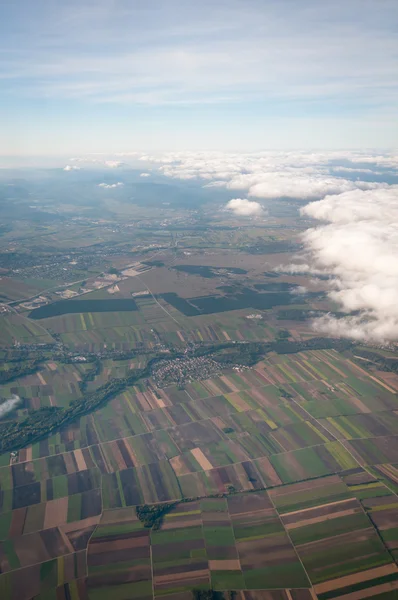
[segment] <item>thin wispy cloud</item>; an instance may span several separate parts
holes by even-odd
[[[324,2],[317,0],[202,0],[151,0],[136,2],[101,0],[37,1],[20,0],[5,3],[4,18],[0,19],[0,99],[5,120],[4,134],[0,141],[0,152],[5,155],[95,152],[150,150],[212,149],[313,148],[389,147],[396,143],[398,98],[398,3],[394,0],[359,0]]]
[[[398,67],[396,33],[391,25],[398,14],[396,4],[387,0],[366,3],[356,0],[346,3],[321,3],[309,0],[300,3],[252,0],[201,4],[176,0],[165,3],[152,0],[138,7],[126,4],[81,2],[55,3],[60,11],[51,10],[47,4],[39,0],[34,6],[26,3],[26,11],[11,11],[16,26],[3,31],[3,44],[19,49],[12,60],[7,53],[2,60],[2,77],[7,80],[10,91],[29,93],[33,96],[52,95],[73,98],[84,98],[98,102],[128,102],[150,104],[204,102],[262,100],[283,99],[334,98],[358,102],[359,93],[364,104],[392,105],[396,98],[396,74]]]

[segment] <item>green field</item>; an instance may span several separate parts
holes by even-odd
[[[150,228],[151,208],[108,200],[103,201],[104,219],[92,224],[78,205],[66,209],[78,218],[64,230],[54,225],[30,232],[23,246],[26,261],[33,254],[46,274],[41,281],[29,276],[36,266],[2,279],[9,303],[44,294],[47,303],[34,314],[45,318],[29,319],[34,306],[8,305],[1,314],[0,353],[0,402],[18,395],[21,401],[0,422],[4,437],[10,427],[22,428],[32,416],[73,410],[114,384],[116,390],[59,430],[56,426],[36,442],[0,456],[0,597],[9,600],[145,600],[192,600],[192,589],[221,591],[224,599],[263,600],[327,600],[357,591],[368,595],[388,584],[396,592],[398,548],[398,418],[397,383],[392,372],[355,358],[355,344],[316,337],[305,315],[313,310],[337,310],[326,297],[291,298],[289,289],[308,284],[308,277],[273,272],[281,260],[271,249],[275,247],[291,260],[285,244],[301,230],[287,228],[283,217],[277,229],[247,225],[196,231],[167,225],[168,208],[161,209],[161,225]],[[136,514],[136,506],[169,505],[158,530],[145,527]],[[263,237],[270,253],[249,251],[246,244],[258,245]],[[142,226],[124,227],[131,219],[143,219]],[[210,346],[223,356],[217,363],[213,351],[206,356]],[[130,310],[115,310],[115,299]],[[158,375],[171,368],[174,377]],[[64,293],[79,296],[62,301]],[[394,360],[395,353],[386,353],[385,360]],[[278,206],[283,216],[290,205]]]

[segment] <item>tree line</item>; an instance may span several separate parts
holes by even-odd
[[[27,363],[19,362],[12,364],[12,366],[6,370],[0,370],[0,384],[9,383],[17,379],[37,372],[39,367],[40,360],[32,360]]]
[[[48,436],[53,433],[62,429],[78,419],[96,410],[131,386],[135,385],[140,380],[150,377],[154,365],[165,359],[164,352],[151,358],[145,367],[140,369],[131,369],[127,377],[111,379],[93,392],[83,394],[83,398],[74,399],[67,408],[53,407],[44,407],[31,413],[22,420],[11,423],[0,424],[0,454],[20,449]],[[301,342],[291,342],[287,340],[277,340],[273,342],[228,342],[220,344],[210,344],[197,347],[192,350],[190,356],[202,356],[211,354],[213,359],[230,364],[234,361],[238,364],[255,364],[267,353],[272,351],[282,354],[294,353],[308,350],[333,348],[341,352],[350,347],[351,343],[346,340],[339,340],[327,338],[314,338]],[[177,351],[167,355],[167,359],[187,357],[184,353]],[[97,367],[87,373],[90,378]]]

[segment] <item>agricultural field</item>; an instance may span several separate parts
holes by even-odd
[[[318,598],[333,598],[363,590],[372,598],[378,591],[398,588],[398,571],[394,558],[378,528],[372,526],[371,516],[358,498],[353,496],[358,488],[362,490],[367,486],[359,483],[348,485],[343,480],[357,481],[366,479],[367,474],[359,469],[355,469],[344,477],[330,476],[311,483],[303,483],[284,486],[270,491],[270,496],[281,516],[282,521],[294,545],[312,583]],[[387,496],[382,496],[383,490],[379,490],[381,497],[394,503],[389,495],[389,490],[383,489]],[[371,504],[377,505],[373,497]]]
[[[31,598],[15,574],[22,570],[28,574],[38,600],[53,588],[66,599],[93,600],[114,596],[121,599],[183,596],[191,589],[235,590],[241,595],[253,590],[269,590],[270,598],[337,598],[351,593],[376,594],[397,590],[398,527],[397,470],[394,444],[388,443],[396,434],[395,395],[377,378],[357,369],[356,364],[332,350],[318,350],[289,355],[272,354],[249,369],[227,370],[217,377],[185,383],[183,390],[173,385],[160,389],[150,377],[129,388],[101,408],[50,437],[19,451],[16,457],[3,455],[0,470],[0,584],[12,600]],[[48,361],[35,373],[3,386],[4,393],[18,393],[25,400],[18,413],[49,405],[66,406],[78,392],[78,385],[90,366],[85,364],[61,364]],[[101,371],[88,385],[88,390],[95,390],[110,378],[124,377],[129,370],[145,363],[145,356],[125,361],[103,360]],[[135,506],[178,502],[166,515],[160,530],[148,530],[137,518]]]
[[[212,222],[214,206],[203,202],[200,217],[190,209],[178,188],[162,187],[166,200],[154,218],[154,195],[137,194],[136,206],[96,191],[102,218],[92,217],[94,208],[65,198],[44,226],[28,228],[16,222],[0,241],[1,296],[0,311],[0,441],[15,433],[0,458],[0,600],[192,600],[192,591],[213,591],[213,600],[354,600],[398,597],[398,374],[387,369],[397,354],[372,349],[376,362],[367,357],[368,347],[318,337],[311,327],[311,315],[337,310],[325,295],[327,281],[281,271],[300,247],[303,224],[292,225],[291,214],[298,215],[298,204],[271,202],[268,222],[242,224],[221,210],[216,226]],[[156,525],[140,520],[144,511],[164,513]],[[140,174],[131,174],[133,188],[141,190]],[[10,251],[15,234],[20,236],[19,252]],[[18,444],[26,427],[31,435]],[[71,415],[59,426],[58,415]],[[51,425],[41,434],[41,420]]]
[[[16,341],[22,343],[48,343],[53,341],[49,331],[40,324],[30,320],[21,315],[10,312],[0,314],[0,347],[13,345]]]
[[[88,552],[88,589],[94,591],[93,598],[105,596],[103,586],[107,587],[110,595],[116,583],[122,584],[118,589],[124,599],[130,592],[137,598],[170,596],[194,588],[222,590],[232,589],[241,590],[275,588],[310,588],[310,584],[302,566],[277,514],[265,491],[257,494],[241,495],[225,498],[211,498],[176,505],[166,516],[160,531],[149,531],[143,527],[131,509],[104,512],[101,522],[90,542]],[[129,550],[129,562],[124,561]]]
[[[79,384],[84,373],[88,371],[90,367],[84,364],[63,364],[59,362],[51,360],[37,367],[36,373],[29,374],[7,383],[0,385],[0,395],[3,397],[9,397],[13,394],[18,395],[23,400],[18,408],[20,410],[29,410],[36,409],[47,406],[68,406],[71,401],[81,396]],[[12,365],[5,363],[5,368]]]
[[[75,598],[104,599],[112,597],[121,599],[182,596],[193,589],[234,590],[245,598],[251,589],[256,598],[259,590],[268,590],[267,599],[294,598],[307,600],[335,598],[362,591],[365,597],[376,597],[380,592],[398,590],[398,568],[368,516],[392,510],[386,503],[372,501],[373,510],[367,513],[361,504],[350,492],[349,486],[339,476],[329,476],[310,486],[306,483],[275,487],[269,492],[264,491],[218,496],[169,504],[160,529],[150,528],[140,521],[134,506],[102,511],[101,516],[87,518],[77,530],[78,523],[61,524],[40,534],[32,533],[13,538],[1,548],[4,555],[1,563],[8,566],[0,582],[11,598],[28,597],[22,583],[15,576],[21,568],[33,578],[33,590],[40,586],[41,594],[37,598],[45,598],[45,590],[51,585]],[[42,568],[38,572],[35,565],[30,566],[30,547],[42,544]],[[360,469],[347,473],[347,478],[358,478]]]

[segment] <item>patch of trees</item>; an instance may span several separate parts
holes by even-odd
[[[278,389],[280,396],[281,397],[285,399],[292,399],[293,397],[292,395],[283,388],[278,388]]]
[[[194,600],[224,600],[224,596],[223,592],[212,590],[192,589],[192,593]]]
[[[378,370],[395,373],[398,373],[398,358],[384,356],[374,351],[359,348],[355,348],[355,355],[364,358],[372,363],[376,366]]]
[[[239,248],[247,253],[254,254],[269,254],[289,252],[295,252],[299,251],[303,247],[298,244],[290,242],[281,241],[269,242],[261,241],[260,238],[257,244],[249,246]]]
[[[16,362],[9,370],[0,370],[0,384],[8,383],[13,381],[21,377],[32,374],[38,371],[40,361],[35,360],[27,363]]]
[[[138,354],[146,354],[147,352],[141,350],[139,353],[137,350],[132,350],[130,351],[126,351],[120,352],[119,350],[117,355],[112,355],[111,357],[113,361],[120,361],[127,360],[135,358]]]
[[[95,377],[99,375],[102,370],[102,363],[100,358],[106,358],[91,354],[84,354],[85,361],[81,361],[77,360],[75,356],[70,356],[60,355],[56,357],[58,361],[64,364],[85,365],[89,364],[93,365],[92,368],[86,371],[81,374],[81,379],[78,384],[80,389],[82,393],[86,391],[88,382],[94,381]]]
[[[160,529],[162,525],[164,517],[168,512],[178,504],[178,502],[174,502],[170,503],[166,503],[155,505],[141,505],[136,507],[136,514],[139,520],[143,523],[144,527],[156,530]]]
[[[21,448],[47,435],[60,424],[66,411],[57,407],[44,407],[34,411],[26,418],[12,423],[8,422],[0,425],[0,453],[7,452]]]
[[[214,360],[222,366],[226,368],[230,366],[241,365],[248,366],[252,366],[258,362],[261,354],[254,352],[252,352],[248,351],[226,353],[219,356],[215,356]]]
[[[349,349],[352,345],[351,341],[342,339],[326,338],[313,338],[308,340],[295,342],[289,341],[276,341],[271,343],[272,351],[273,351],[279,354],[286,354],[295,353],[308,350],[333,349],[337,350],[339,353]]]
[[[5,348],[0,351],[0,362],[4,364],[7,363],[18,363],[27,362],[31,363],[35,362],[38,364],[47,360],[54,360],[57,354],[57,349],[55,344],[49,344],[29,345],[18,347]]]
[[[147,261],[142,261],[142,264],[153,267],[164,267],[165,265],[166,264],[162,261],[158,260],[149,260]]]
[[[286,340],[290,337],[290,333],[288,330],[284,329],[283,330],[279,330],[277,334],[277,338],[280,342],[282,340]]]
[[[94,356],[92,361],[93,365],[93,368],[83,373],[81,379],[78,384],[81,392],[83,393],[86,391],[88,383],[94,380],[100,373],[102,369],[102,363],[98,357]]]
[[[340,311],[324,311],[307,309],[291,309],[287,308],[278,311],[277,315],[277,319],[281,320],[304,321],[310,318],[315,318],[320,317],[326,314],[331,315],[336,318],[341,318],[348,315]],[[323,298],[325,294],[322,292],[311,292],[304,295],[304,298]],[[355,312],[352,312],[351,315],[355,315]]]

